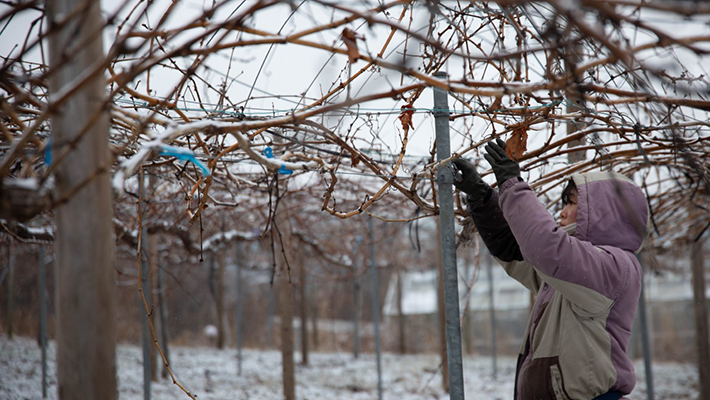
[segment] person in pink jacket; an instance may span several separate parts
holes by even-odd
[[[463,159],[453,160],[461,175],[454,185],[467,195],[469,212],[485,244],[509,275],[537,295],[516,366],[515,400],[615,400],[632,392],[636,382],[634,368],[627,352],[641,288],[642,270],[635,254],[639,252],[647,236],[649,215],[646,198],[640,188],[625,176],[611,172],[597,172],[572,175],[562,194],[564,206],[559,225],[539,200],[528,184],[521,179],[519,165],[505,154],[505,144],[499,139],[486,145],[484,157],[491,165],[499,187],[498,192],[491,189],[480,177],[473,164]]]

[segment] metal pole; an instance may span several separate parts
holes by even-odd
[[[370,264],[369,266],[371,278],[372,310],[373,319],[375,331],[375,339],[377,364],[378,386],[378,399],[382,400],[383,396],[382,381],[381,358],[380,332],[379,319],[378,281],[375,255],[374,234],[373,221],[372,217],[369,217],[368,222],[368,229],[370,244]]]
[[[494,292],[494,288],[492,266],[490,255],[486,254],[485,258],[486,260],[487,274],[489,286],[489,308],[490,324],[491,346],[493,373],[493,379],[497,380],[497,355],[496,332],[496,319],[495,315]]]
[[[442,259],[443,265],[445,316],[447,343],[447,354],[449,370],[449,381],[450,399],[455,400],[464,399],[464,390],[462,360],[457,267],[456,258],[456,248],[454,226],[453,195],[453,175],[448,161],[439,167],[437,174],[440,214]],[[434,87],[434,108],[437,155],[438,161],[450,157],[449,119],[447,91]],[[439,72],[434,75],[441,79],[446,79],[447,75],[445,72]]]
[[[46,290],[46,267],[44,246],[39,246],[39,281],[40,289],[40,335],[41,355],[42,363],[41,367],[42,383],[42,397],[47,398],[47,325],[46,321],[47,317]]]
[[[242,270],[242,265],[244,258],[242,248],[243,244],[241,242],[237,242],[236,250],[237,258],[236,256],[237,279],[237,308],[236,306],[237,331],[238,376],[242,374],[242,359],[243,323],[243,312],[242,303],[243,299]]]
[[[144,397],[145,400],[151,400],[151,359],[150,354],[151,336],[148,316],[145,311],[141,301],[140,306],[142,317],[142,339],[144,383],[143,381]],[[141,277],[141,281],[142,289],[148,309],[150,309],[151,292],[148,279],[149,270],[147,256],[149,250],[147,244],[147,230],[144,223],[142,231]],[[143,188],[143,196],[145,196],[145,179],[144,174],[141,174],[141,184]],[[142,209],[143,217],[145,217],[146,200],[143,200]]]
[[[645,280],[643,277],[639,302],[639,315],[641,331],[643,353],[644,355],[644,363],[647,391],[647,400],[654,400],[654,389],[652,367],[652,357],[651,353],[648,328],[645,289]],[[641,257],[637,254],[637,258],[641,263]]]

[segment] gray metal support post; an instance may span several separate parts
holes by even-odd
[[[455,400],[464,399],[464,389],[462,359],[460,317],[455,235],[454,228],[453,192],[452,188],[453,180],[450,162],[446,162],[438,168],[437,177],[440,214],[442,258],[443,265],[444,283],[445,320],[447,341],[447,352],[449,372],[449,387],[450,399]],[[437,159],[442,160],[450,157],[448,97],[447,91],[434,87],[434,109],[436,136]],[[447,78],[447,73],[440,72],[434,75],[438,78]]]
[[[39,266],[40,318],[40,334],[41,356],[41,361],[42,398],[47,398],[47,310],[46,287],[46,263],[44,246],[39,246]]]
[[[236,313],[237,347],[238,369],[238,375],[242,375],[242,359],[243,323],[243,294],[242,271],[242,265],[244,261],[243,248],[242,250],[243,245],[241,242],[237,242],[236,250],[237,286],[237,300]]]
[[[652,368],[652,358],[650,346],[647,316],[646,300],[645,295],[645,279],[642,278],[641,294],[640,295],[638,309],[639,307],[639,315],[642,341],[642,345],[644,357],[644,363],[647,391],[647,400],[654,400],[654,388]],[[639,262],[641,262],[641,256],[637,255]]]
[[[492,268],[492,260],[490,255],[486,253],[485,258],[489,288],[489,307],[490,325],[491,345],[491,349],[493,373],[493,379],[497,380],[497,362],[496,323],[494,295],[494,286]]]
[[[143,361],[143,378],[144,400],[151,400],[151,369],[150,346],[152,345],[149,321],[141,300],[140,307],[142,318],[142,339]],[[149,251],[147,244],[147,228],[145,227],[146,201],[143,199],[142,209],[144,226],[142,230],[141,269],[141,283],[142,289],[148,309],[150,309],[151,290],[148,277],[149,273],[148,256]],[[141,183],[143,190],[143,196],[145,196],[145,191],[146,187],[144,174],[141,174]]]
[[[379,314],[378,283],[375,253],[374,234],[373,219],[369,216],[368,223],[368,229],[370,244],[370,263],[369,267],[371,276],[372,313],[375,332],[375,338],[378,382],[378,399],[382,400],[383,396],[382,381],[381,356],[381,342],[380,337]]]

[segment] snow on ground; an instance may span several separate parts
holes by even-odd
[[[171,348],[172,367],[179,382],[202,400],[241,399],[281,399],[281,354],[276,351],[243,350],[242,375],[237,375],[237,352],[233,349],[191,348]],[[372,354],[363,354],[356,361],[350,353],[311,353],[309,366],[296,366],[297,399],[377,399],[376,357]],[[382,361],[384,399],[418,400],[448,399],[448,395],[442,391],[438,355],[405,355],[384,354]],[[41,399],[41,352],[35,340],[24,338],[9,339],[0,335],[0,400]],[[464,374],[466,399],[512,400],[515,359],[499,357],[497,378],[493,379],[491,358],[476,356],[464,358]],[[655,363],[653,371],[656,399],[697,399],[697,375],[693,364]],[[120,345],[117,349],[120,400],[138,400],[143,398],[142,351],[138,346]],[[168,380],[152,383],[152,399],[190,399],[179,388]],[[48,399],[56,399],[56,383],[54,345],[52,341],[48,353]],[[645,380],[643,364],[640,360],[636,365],[638,376],[637,387],[629,400],[646,400]],[[300,363],[300,354],[295,354],[295,362]]]

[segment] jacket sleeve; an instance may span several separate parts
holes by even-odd
[[[494,257],[503,267],[508,275],[522,284],[536,294],[541,286],[541,281],[538,275],[531,265],[524,261],[517,242],[504,217],[499,204],[499,199],[496,191],[490,189],[482,199],[467,202],[474,223],[486,246]]]
[[[504,262],[515,261],[522,261],[523,257],[515,237],[511,231],[500,207],[498,195],[493,189],[489,188],[485,196],[481,199],[472,201],[468,200],[468,207],[474,223],[485,244],[493,256]]]
[[[622,293],[629,278],[629,269],[624,255],[598,247],[569,235],[561,229],[550,214],[540,202],[528,184],[511,178],[501,185],[500,206],[525,260],[537,270],[543,280],[585,311],[592,314],[604,312]]]
[[[496,258],[496,261],[498,261],[510,277],[516,280],[536,295],[538,293],[542,285],[542,281],[538,273],[530,264],[525,261],[514,260],[506,262]]]

